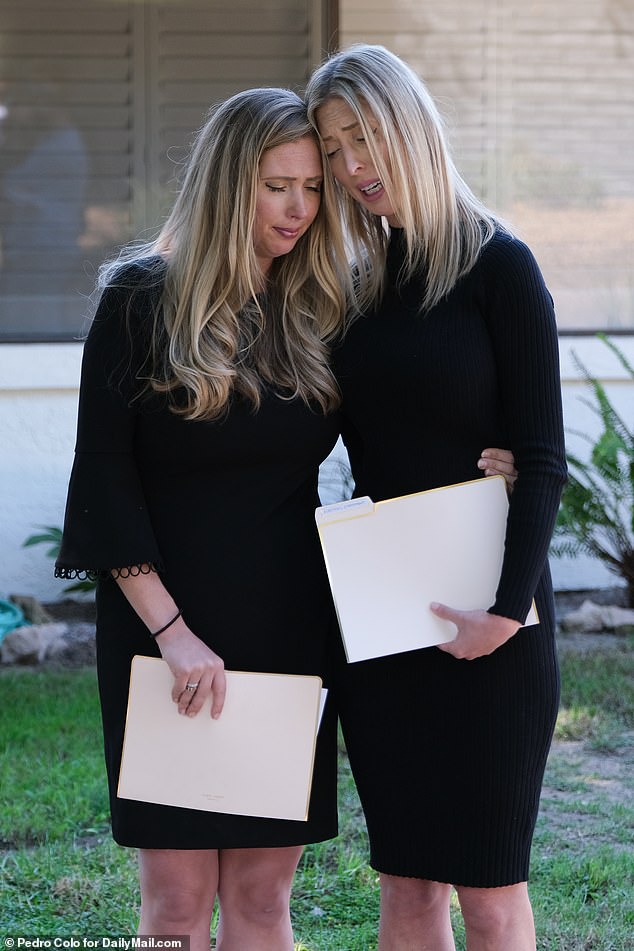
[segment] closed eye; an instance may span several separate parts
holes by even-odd
[[[361,143],[365,143],[367,141],[366,140],[365,136],[359,136],[361,137],[357,137],[356,141]],[[375,128],[371,128],[372,136],[376,137],[378,129],[378,127],[373,127]]]

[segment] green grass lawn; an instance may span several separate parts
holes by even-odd
[[[132,935],[136,929],[139,899],[135,853],[115,846],[108,833],[108,814],[95,671],[5,671],[0,675],[0,773],[3,797],[0,803],[0,938],[4,935],[62,936]],[[615,647],[582,652],[562,651],[563,696],[555,743],[549,761],[533,853],[531,887],[540,949],[551,951],[624,951],[631,948],[634,931],[634,857],[632,853],[634,734],[634,643],[623,640]],[[302,951],[374,951],[379,898],[377,876],[367,865],[365,827],[343,749],[340,764],[340,835],[337,840],[306,848],[296,880],[292,908],[298,947]],[[456,903],[453,912],[458,950],[464,950],[464,935]]]

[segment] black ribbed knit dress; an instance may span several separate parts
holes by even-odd
[[[558,706],[559,681],[554,639],[554,614],[547,551],[566,471],[562,425],[557,336],[551,299],[533,256],[523,243],[501,232],[488,244],[475,267],[440,304],[424,315],[418,314],[422,284],[415,280],[398,290],[397,278],[403,259],[403,233],[394,229],[389,246],[387,288],[380,307],[355,321],[336,357],[336,372],[343,392],[344,434],[358,494],[376,501],[480,477],[476,463],[484,447],[512,448],[520,475],[511,498],[503,572],[492,612],[523,621],[535,594],[541,625],[524,628],[491,655],[471,661],[457,660],[435,647],[347,665],[342,654],[338,668],[338,699],[346,744],[368,824],[373,868],[386,873],[477,887],[505,886],[526,880],[543,773]]]

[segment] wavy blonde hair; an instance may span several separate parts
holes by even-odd
[[[263,386],[270,383],[282,394],[318,404],[325,413],[339,405],[339,391],[328,364],[330,343],[339,332],[351,283],[340,227],[333,184],[326,175],[318,216],[290,253],[275,260],[265,281],[256,259],[253,240],[260,161],[267,150],[308,137],[316,138],[302,99],[289,89],[263,88],[238,93],[214,109],[196,138],[181,189],[169,216],[156,239],[103,269],[101,284],[115,282],[123,260],[145,262],[155,256],[156,270],[165,276],[155,313],[151,349],[143,374],[148,389],[174,397],[184,392],[185,398],[171,399],[172,409],[190,419],[214,419],[224,413],[233,394],[239,394],[259,408]]]
[[[310,120],[317,130],[317,111],[333,98],[339,98],[348,105],[358,120],[372,160],[405,233],[408,259],[401,279],[406,280],[421,270],[426,276],[426,289],[420,310],[429,309],[449,293],[459,279],[469,271],[501,222],[476,198],[455,167],[446,142],[443,121],[424,83],[406,63],[382,46],[357,44],[331,56],[315,70],[307,86],[305,95]],[[338,186],[339,209],[358,263],[360,306],[366,306],[381,294],[385,265],[386,234],[381,218],[368,211]],[[386,145],[387,163],[383,158],[377,144],[377,137]]]

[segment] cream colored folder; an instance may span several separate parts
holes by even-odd
[[[210,698],[195,718],[179,715],[170,694],[174,677],[164,660],[137,655],[133,659],[118,797],[215,812],[305,821],[307,817],[322,692],[321,679],[311,676],[227,671],[227,691],[224,709],[217,721],[210,718]]]
[[[436,601],[461,610],[487,609],[494,601],[502,566],[508,502],[504,477],[495,476],[374,503],[368,496],[317,508],[315,515],[348,661],[353,662],[448,642],[456,636],[455,625],[434,615],[428,605]],[[534,604],[525,625],[539,623]]]

